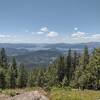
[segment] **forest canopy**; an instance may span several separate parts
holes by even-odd
[[[73,50],[69,49],[66,55],[58,57],[52,64],[49,64],[46,68],[42,67],[41,68],[37,67],[32,69],[34,70],[30,71],[27,71],[24,66],[24,64],[17,64],[15,57],[13,57],[12,63],[9,63],[8,60],[5,49],[3,47],[0,51],[0,87],[1,89],[10,88],[17,88],[32,87],[37,86],[49,89],[48,88],[53,86],[66,87],[68,86],[74,88],[86,89],[90,89],[99,90],[100,88],[100,48],[95,48],[92,53],[89,53],[88,48],[89,47],[85,46],[82,54],[76,51],[71,51]]]

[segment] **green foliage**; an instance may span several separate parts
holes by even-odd
[[[67,63],[66,74],[68,82],[68,86],[70,83],[70,82],[72,75],[72,69],[71,71],[72,67],[72,62],[71,53],[71,49],[69,49],[67,57]]]
[[[17,67],[16,59],[14,58],[13,57],[11,68],[12,66],[12,69],[14,73],[14,77],[17,78],[18,75],[16,74],[18,74]]]
[[[64,78],[62,82],[62,86],[65,87],[63,86],[67,86],[68,82],[67,77],[65,75]]]
[[[13,96],[17,95],[19,91],[16,90],[18,89],[6,89],[2,91],[2,93],[13,97]]]
[[[18,72],[17,85],[19,88],[22,88],[27,86],[27,77],[28,75],[25,69],[23,64],[20,64],[20,66]]]
[[[7,87],[11,88],[15,88],[16,84],[16,79],[14,71],[12,67],[13,66],[10,66],[6,75],[6,77]]]
[[[40,69],[37,76],[36,81],[36,85],[42,87],[44,86],[44,81],[45,81],[44,77],[44,73],[42,69]]]
[[[5,74],[4,69],[2,68],[0,68],[0,88],[3,89],[6,87]]]
[[[45,72],[45,82],[46,82],[46,85],[48,87],[49,85],[51,87],[58,84],[58,70],[57,70],[57,64],[55,63],[49,66],[46,72]],[[55,61],[56,62],[56,61]]]
[[[33,71],[28,73],[28,80],[27,85],[28,87],[32,87],[36,86],[36,80],[38,73],[38,69],[35,69],[34,67]]]
[[[5,50],[6,49],[2,48],[0,54],[0,67],[7,69],[8,67],[8,63],[7,56],[5,52]]]
[[[89,62],[89,58],[88,47],[86,45],[84,49],[83,60],[83,62],[84,70],[85,68]]]
[[[29,72],[25,69],[23,64],[17,65],[15,58],[13,58],[12,63],[9,64],[8,61],[7,56],[5,52],[5,48],[1,49],[0,56],[0,87],[1,89],[8,88],[23,88],[28,86],[29,87],[33,87],[37,86],[38,87],[42,87],[47,90],[51,90],[52,86],[53,87],[65,88],[69,86],[76,88],[85,89],[94,89],[99,90],[100,88],[100,48],[94,49],[94,51],[89,55],[87,46],[86,45],[82,54],[78,54],[76,51],[72,51],[71,49],[68,50],[68,54],[67,55],[58,57],[55,61],[46,68],[35,68],[31,71]]]
[[[2,93],[2,89],[0,89],[0,93]]]
[[[16,92],[14,91],[6,91],[5,94],[13,97],[14,96],[16,95]]]

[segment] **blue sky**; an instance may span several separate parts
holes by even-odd
[[[87,42],[91,42],[95,41],[100,42],[100,0],[0,0],[0,43],[4,42],[9,43],[64,43],[72,43]]]

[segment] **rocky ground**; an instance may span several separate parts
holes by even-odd
[[[8,96],[3,94],[0,95],[0,100],[49,100],[49,98],[47,97],[42,93],[38,91],[30,91],[32,92],[27,92],[17,95],[13,97]]]

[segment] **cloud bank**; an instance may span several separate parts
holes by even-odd
[[[100,42],[100,34],[94,33],[89,33],[77,31],[77,32],[72,33],[71,36],[72,40],[74,41],[81,42],[79,41],[86,42],[94,42],[92,41]]]
[[[53,37],[57,37],[59,35],[58,32],[52,31],[49,29],[47,28],[49,27],[43,27],[36,33],[41,35],[44,34],[45,34],[45,36],[53,38]]]
[[[16,33],[11,34],[13,33],[0,33],[0,43],[39,43],[37,42],[42,43],[75,43],[90,42],[100,42],[100,34],[98,33],[90,33],[79,31],[80,30],[76,27],[74,28],[74,32],[66,33],[62,34],[57,32],[58,31],[52,30],[51,29],[47,27],[43,27],[41,28],[35,32],[33,31],[32,33],[30,30],[26,30],[24,31],[25,33],[24,35],[20,33],[18,34],[15,35],[17,36],[13,35]]]

